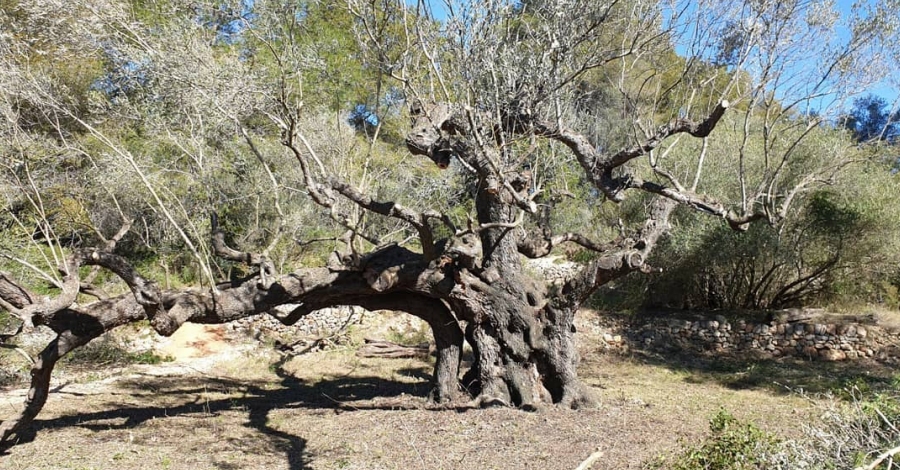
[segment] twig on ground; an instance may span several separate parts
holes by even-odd
[[[0,344],[0,347],[13,350],[21,355],[28,360],[30,365],[35,365],[35,360],[25,351],[19,347],[11,344]]]
[[[428,354],[429,349],[427,344],[416,346],[406,346],[384,340],[377,340],[365,338],[365,343],[357,352],[357,356],[364,357],[399,358],[419,357]]]
[[[575,470],[586,470],[590,469],[593,464],[598,460],[604,456],[604,452],[599,449],[593,453],[578,466]]]
[[[893,448],[886,451],[877,457],[874,461],[869,464],[865,466],[856,467],[854,470],[873,470],[879,466],[883,462],[888,459],[892,459],[894,455],[900,453],[900,446],[898,446]]]

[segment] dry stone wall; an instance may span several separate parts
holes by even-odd
[[[878,326],[853,322],[838,322],[806,317],[801,320],[782,319],[764,323],[749,322],[742,320],[731,321],[720,314],[712,318],[695,319],[659,318],[639,322],[605,333],[602,338],[611,347],[622,347],[629,343],[639,347],[668,350],[675,349],[757,355],[765,357],[791,356],[828,361],[837,361],[870,358],[897,363],[899,358],[900,331],[888,330]]]
[[[357,306],[342,306],[331,308],[327,308],[315,311],[303,317],[293,325],[284,325],[271,315],[263,314],[238,320],[226,325],[226,328],[233,330],[244,330],[254,337],[271,333],[276,333],[282,335],[318,337],[327,336],[354,324],[358,324],[371,317],[375,314]],[[275,308],[282,314],[290,313],[297,305],[286,304]]]

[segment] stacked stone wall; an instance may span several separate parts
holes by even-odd
[[[315,311],[301,318],[293,325],[284,325],[271,315],[263,314],[238,320],[225,325],[228,329],[245,331],[255,337],[269,333],[276,333],[282,335],[318,337],[319,336],[327,336],[351,325],[360,323],[376,314],[356,306],[341,306],[332,308],[327,308]],[[275,308],[282,314],[290,313],[296,306],[287,304]]]
[[[812,318],[799,321],[775,321],[764,323],[757,323],[740,320],[731,321],[720,314],[712,318],[698,319],[659,318],[635,322],[610,329],[602,337],[610,347],[624,347],[629,345],[658,350],[681,349],[691,351],[710,351],[739,354],[752,354],[767,357],[789,356],[830,361],[837,361],[870,358],[891,362],[899,362],[900,331],[886,329],[876,325],[851,322],[818,321]]]

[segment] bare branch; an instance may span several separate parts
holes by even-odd
[[[857,467],[853,470],[873,470],[880,466],[884,461],[889,459],[898,454],[900,454],[900,445],[891,449],[886,450],[870,463],[866,465]]]

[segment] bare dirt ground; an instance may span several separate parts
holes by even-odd
[[[829,364],[733,362],[712,358],[608,354],[599,350],[588,328],[582,328],[582,376],[602,400],[600,408],[576,411],[548,408],[533,413],[509,409],[473,409],[463,402],[441,407],[427,403],[429,359],[380,359],[356,357],[352,345],[286,358],[267,348],[229,339],[222,329],[191,325],[180,332],[161,349],[178,360],[166,363],[93,371],[90,375],[60,380],[37,423],[36,433],[0,455],[1,469],[454,469],[572,469],[598,449],[604,453],[593,469],[636,469],[649,459],[704,437],[708,420],[721,407],[785,437],[799,433],[797,422],[813,414],[813,404],[785,387],[828,390],[851,378],[881,377],[887,373],[873,364],[870,369]],[[0,390],[0,417],[22,407],[23,389]]]

